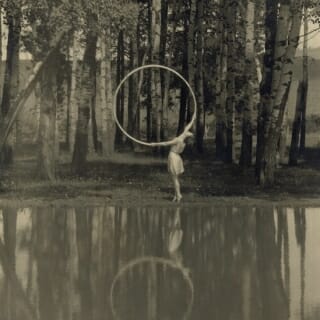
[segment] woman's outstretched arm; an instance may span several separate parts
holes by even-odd
[[[150,146],[154,147],[161,146],[171,146],[177,143],[177,138],[175,138],[171,140],[166,142],[154,142],[150,143]]]

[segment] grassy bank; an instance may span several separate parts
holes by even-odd
[[[73,175],[70,164],[60,164],[57,173],[57,181],[53,183],[39,180],[36,176],[36,164],[34,159],[20,159],[12,166],[2,173],[2,189],[0,195],[0,203],[28,202],[33,203],[51,202],[85,204],[100,204],[151,205],[170,205],[173,190],[170,178],[167,172],[165,158],[137,157],[120,154],[111,161],[93,160],[89,161],[86,172],[80,176]],[[309,205],[320,205],[320,154],[318,150],[308,151],[308,159],[295,168],[284,165],[276,171],[276,184],[271,188],[260,188],[255,182],[253,168],[245,172],[241,171],[237,165],[228,165],[218,162],[204,160],[198,157],[189,157],[185,161],[186,171],[181,178],[183,198],[182,205],[203,204],[210,204],[217,201],[239,202],[245,204],[264,202],[268,203],[272,202],[293,204],[297,201],[304,201]]]

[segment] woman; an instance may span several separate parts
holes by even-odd
[[[174,187],[175,192],[173,200],[174,201],[180,202],[182,198],[180,187],[179,176],[184,172],[184,168],[183,161],[180,155],[183,152],[186,145],[185,140],[188,138],[193,137],[193,132],[192,134],[187,127],[182,134],[172,140],[167,142],[151,143],[151,146],[170,146],[170,151],[168,157],[168,170],[171,175],[173,181]]]

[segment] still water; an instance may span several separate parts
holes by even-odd
[[[182,208],[135,208],[101,207],[75,208],[50,206],[34,208],[0,208],[0,320],[71,320],[75,319],[84,320],[181,320],[185,319],[250,320],[313,320],[320,319],[320,208],[232,207]]]

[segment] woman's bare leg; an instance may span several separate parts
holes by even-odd
[[[177,175],[172,175],[173,182],[175,191],[175,195],[173,201],[178,201],[178,202],[180,201],[182,197],[180,189],[180,183]]]

